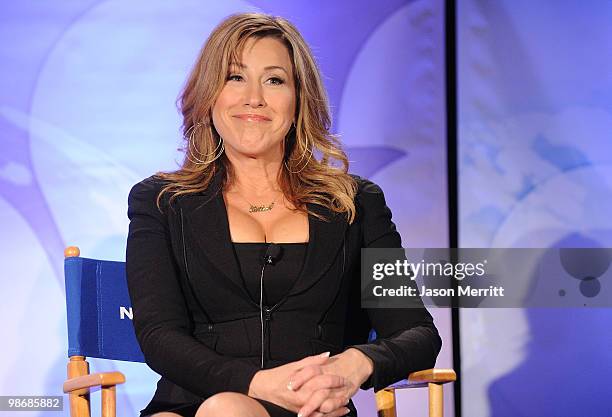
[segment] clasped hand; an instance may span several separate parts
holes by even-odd
[[[274,368],[260,371],[254,376],[248,395],[275,403],[289,410],[297,412],[299,417],[338,417],[346,414],[350,411],[346,406],[351,398],[371,373],[373,368],[372,361],[357,349],[349,349],[340,354],[330,357],[328,353],[312,356]]]

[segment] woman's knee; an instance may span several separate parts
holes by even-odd
[[[210,397],[204,401],[198,409],[195,417],[270,417],[261,404],[252,398],[240,393],[230,392],[221,392]]]

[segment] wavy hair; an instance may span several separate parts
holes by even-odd
[[[278,183],[284,195],[297,209],[325,220],[322,216],[308,210],[306,203],[314,203],[328,208],[333,212],[346,214],[349,224],[355,220],[355,210],[354,198],[357,186],[355,181],[348,173],[348,159],[337,136],[330,133],[331,120],[327,97],[318,67],[310,49],[296,27],[284,18],[258,13],[242,13],[229,16],[215,28],[202,48],[177,102],[183,117],[182,127],[185,157],[180,169],[172,172],[159,172],[155,175],[166,182],[156,200],[159,208],[162,195],[169,193],[170,201],[179,196],[204,191],[210,184],[216,174],[222,175],[222,187],[231,184],[234,179],[231,164],[223,151],[221,140],[212,122],[212,109],[229,75],[230,62],[240,62],[241,53],[247,40],[254,38],[272,37],[281,41],[287,48],[293,66],[294,82],[296,89],[296,121],[285,137],[284,160],[279,171]]]

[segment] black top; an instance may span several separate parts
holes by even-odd
[[[263,305],[271,306],[279,302],[289,291],[298,277],[304,261],[307,246],[307,242],[303,243],[281,243],[277,244],[281,249],[279,255],[272,264],[267,264],[264,271],[263,284]],[[262,242],[248,242],[242,243],[234,242],[233,246],[238,260],[243,281],[246,288],[253,301],[259,303],[261,273],[263,265],[263,258],[270,243]]]
[[[130,221],[126,258],[126,273],[132,306],[135,333],[148,365],[161,376],[152,403],[164,403],[167,410],[186,404],[194,404],[217,393],[228,391],[247,394],[254,375],[261,370],[261,326],[259,305],[251,299],[242,281],[239,262],[234,252],[222,192],[224,176],[217,173],[205,191],[177,196],[171,203],[169,193],[163,194],[158,208],[157,198],[166,181],[151,177],[134,186],[130,192],[128,214]],[[334,355],[352,346],[372,359],[375,371],[361,387],[378,391],[416,371],[433,367],[442,343],[431,316],[421,303],[417,308],[366,308],[361,306],[361,248],[402,248],[401,240],[380,187],[368,180],[353,175],[356,182],[355,216],[350,225],[345,214],[315,203],[308,203],[309,239],[301,273],[277,308],[270,311],[267,368],[279,366],[327,351]],[[375,329],[377,340],[368,341],[369,329]]]

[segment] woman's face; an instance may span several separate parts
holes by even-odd
[[[217,131],[223,139],[228,157],[243,155],[251,157],[283,158],[283,141],[294,119],[296,99],[292,65],[287,48],[281,41],[271,37],[258,39],[251,38],[247,41],[243,50],[240,63],[231,63],[229,75],[224,86],[213,107],[213,122]]]

